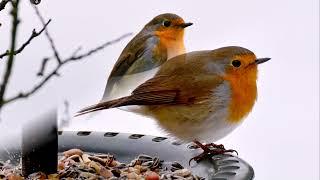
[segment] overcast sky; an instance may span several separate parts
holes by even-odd
[[[274,0],[260,1],[252,0],[232,1],[228,0],[224,1],[152,1],[147,0],[135,1],[88,1],[70,0],[66,1],[58,0],[53,1],[43,0],[38,7],[46,18],[52,18],[52,22],[48,28],[54,39],[61,56],[65,57],[71,54],[78,46],[82,46],[84,51],[128,32],[136,33],[151,19],[160,13],[169,12],[175,13],[181,16],[187,21],[194,22],[193,26],[187,29],[185,38],[188,51],[213,49],[224,46],[234,45],[246,47],[254,52],[259,57],[272,57],[271,61],[259,66],[258,93],[258,100],[252,112],[240,127],[231,134],[219,142],[230,148],[238,150],[240,156],[253,166],[256,174],[256,179],[262,180],[279,179],[303,179],[314,180],[319,179],[319,18],[319,0],[304,1],[298,0]],[[72,112],[96,102],[102,96],[107,77],[113,65],[124,47],[132,36],[79,63],[69,64],[59,72],[63,77],[53,79],[42,89],[36,95],[25,101],[20,101],[9,105],[3,110],[0,137],[0,142],[18,129],[22,122],[32,118],[66,100],[70,101]],[[91,120],[75,120],[68,129],[131,132],[158,135],[164,135],[152,120],[127,112],[115,109],[105,111]],[[8,91],[6,97],[13,95],[23,89],[30,89],[39,79],[35,76],[43,57],[53,55],[45,37],[42,35],[31,43],[22,54],[18,55]],[[20,16],[22,20],[19,29],[18,44],[24,42],[29,36],[33,28],[39,29],[41,26],[28,0],[22,0]],[[0,52],[6,51],[9,44],[10,18],[7,11],[0,11]],[[6,59],[0,61],[0,72],[1,78]]]

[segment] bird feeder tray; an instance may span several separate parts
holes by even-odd
[[[160,137],[138,134],[132,134],[113,132],[97,132],[81,131],[77,132],[69,131],[60,131],[58,134],[58,151],[61,152],[74,148],[78,148],[86,152],[95,153],[108,153],[114,155],[118,161],[128,163],[135,157],[141,154],[146,154],[152,156],[157,156],[162,160],[169,162],[178,162],[186,168],[191,170],[193,174],[212,180],[250,180],[254,178],[254,172],[252,167],[243,160],[231,154],[217,155],[197,163],[193,161],[189,164],[190,159],[203,151],[200,149],[195,149],[189,144],[185,144],[170,138],[164,137]],[[19,163],[21,156],[21,147],[7,147],[5,148],[0,146],[0,160],[4,161],[10,159],[12,163]]]

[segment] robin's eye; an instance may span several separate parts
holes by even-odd
[[[167,20],[166,20],[164,21],[163,22],[163,26],[168,27],[171,25],[171,22]]]
[[[238,60],[233,60],[232,63],[233,66],[236,67],[240,67],[241,66],[241,62]]]

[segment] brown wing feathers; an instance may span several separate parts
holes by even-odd
[[[178,90],[164,90],[162,91],[148,92],[132,94],[133,95],[109,101],[96,104],[92,106],[87,107],[79,111],[76,116],[78,116],[92,112],[97,111],[104,109],[106,109],[124,106],[131,105],[152,105],[169,104],[174,103],[178,94]]]
[[[184,79],[180,76],[171,76],[159,75],[149,80],[142,84],[133,91],[132,95],[114,100],[99,103],[95,105],[85,108],[78,112],[77,116],[80,115],[100,110],[130,105],[154,105],[177,104],[186,104],[195,103],[204,99],[208,98],[207,95],[209,95],[214,86],[220,85],[223,79],[211,76],[202,76],[201,78],[197,78],[193,76],[184,76]],[[191,84],[188,87],[184,86],[185,83]],[[209,81],[215,82],[217,83],[209,83]]]

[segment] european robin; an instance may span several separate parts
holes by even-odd
[[[256,66],[271,59],[269,58],[256,58],[255,54],[249,50],[241,47],[233,46],[213,50],[193,52],[177,56],[163,64],[153,78],[149,79],[134,90],[131,95],[117,99],[96,104],[81,110],[78,115],[100,110],[123,106],[138,105],[135,112],[152,117],[157,120],[159,125],[170,134],[184,141],[193,141],[200,147],[209,153],[209,149],[205,146],[194,140],[216,141],[224,137],[235,129],[249,113],[252,109],[257,97],[257,88],[256,83],[258,70]],[[229,151],[221,147],[216,153]],[[220,146],[213,144],[214,147]]]
[[[175,14],[167,13],[156,16],[148,23],[143,28],[126,46],[119,57],[112,70],[107,82],[102,100],[108,100],[130,94],[132,90],[145,81],[153,76],[156,71],[155,69],[169,59],[177,55],[185,53],[184,38],[184,29],[193,23],[186,23],[182,18]]]

